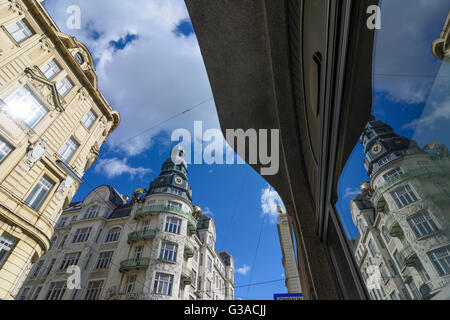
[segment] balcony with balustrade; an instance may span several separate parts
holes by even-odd
[[[141,230],[133,232],[128,234],[128,239],[127,241],[130,245],[130,243],[134,243],[140,241],[144,241],[154,239],[156,235],[157,231],[156,229],[148,229],[146,230]]]
[[[145,269],[148,268],[150,262],[150,258],[145,257],[142,257],[138,258],[128,259],[121,262],[120,265],[119,271],[122,272],[127,272],[131,270]]]

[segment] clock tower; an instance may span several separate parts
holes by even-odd
[[[360,138],[360,140],[364,147],[364,152],[366,156],[364,160],[364,166],[369,176],[372,177],[380,168],[396,159],[403,158],[406,154],[420,153],[422,152],[416,142],[404,137],[398,135],[393,131],[392,127],[371,116]]]
[[[172,154],[163,164],[159,176],[151,182],[147,195],[158,193],[165,193],[174,194],[183,197],[186,201],[192,202],[192,192],[191,187],[188,182],[187,173],[187,165],[184,159],[184,149],[178,147],[173,150]]]

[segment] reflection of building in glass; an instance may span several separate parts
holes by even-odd
[[[359,235],[355,248],[356,260],[366,283],[374,268],[378,270],[381,277],[379,286],[371,286],[368,290],[373,299],[427,299],[431,298],[450,299],[450,244],[449,225],[450,203],[450,165],[448,149],[442,144],[436,142],[428,144],[421,150],[415,142],[394,133],[391,127],[380,121],[372,119],[366,126],[361,138],[366,156],[364,163],[370,179],[361,186],[361,192],[351,202],[350,207],[353,220],[359,231]]]
[[[282,255],[282,262],[285,272],[286,279],[285,280],[285,284],[289,293],[301,293],[301,287],[298,269],[297,253],[294,247],[294,242],[293,237],[295,234],[292,230],[291,224],[288,216],[285,211],[284,213],[279,205],[278,207],[279,214],[278,219],[278,223],[277,227],[279,236],[280,244]]]
[[[148,192],[144,189],[137,189],[130,203],[111,186],[101,186],[92,191],[82,202],[72,203],[63,213],[58,223],[52,242],[51,248],[33,267],[19,294],[19,299],[74,300],[118,299],[122,300],[141,299],[146,300],[165,299],[217,300],[234,299],[234,265],[233,258],[228,252],[219,252],[215,249],[216,231],[214,219],[202,214],[200,207],[191,204],[191,188],[187,179],[187,168],[184,163],[176,164],[169,158],[164,162],[160,175],[151,183]],[[67,269],[71,265],[77,265],[81,272],[80,290],[69,289]]]
[[[450,10],[449,13],[447,17],[440,35],[440,38],[436,40],[432,43],[432,51],[435,56],[440,59],[444,61],[450,62]]]

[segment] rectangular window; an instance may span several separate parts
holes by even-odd
[[[209,293],[210,295],[211,291],[211,281],[208,279],[206,279],[206,283],[205,288],[206,293]]]
[[[194,270],[192,270],[192,276],[191,274],[192,279],[191,283],[195,288],[197,281],[197,272]]]
[[[58,247],[58,249],[62,249],[64,247],[65,243],[65,242],[67,239],[68,235],[65,235],[62,240]]]
[[[105,269],[109,268],[109,267],[113,254],[114,251],[109,251],[105,252],[100,252],[98,261],[97,262],[96,269]]]
[[[135,246],[134,253],[134,258],[137,259],[141,258],[142,256],[143,251],[144,247],[145,246],[137,246],[136,248]]]
[[[18,300],[26,300],[27,297],[29,293],[31,288],[23,288],[17,299]]]
[[[72,241],[72,243],[79,243],[87,241],[88,239],[92,228],[90,227],[85,228],[77,229],[77,230]]]
[[[207,257],[207,267],[210,272],[212,271],[212,260],[208,255]]]
[[[150,229],[150,221],[148,220],[144,221],[143,221],[141,230],[144,231],[146,231]]]
[[[158,294],[167,295],[171,296],[171,292],[173,283],[173,275],[161,273],[156,273],[154,287],[154,293]]]
[[[58,154],[60,158],[66,162],[70,161],[76,150],[79,146],[79,145],[73,138],[69,138],[69,139],[64,145],[61,149]]]
[[[55,60],[52,60],[47,63],[43,65],[40,69],[41,71],[48,80],[50,80],[54,78],[61,70],[61,69],[57,63],[56,64]]]
[[[194,253],[193,257],[194,261],[198,262],[198,249],[196,248],[194,248]]]
[[[98,300],[100,296],[101,291],[103,286],[103,280],[97,280],[95,281],[89,281],[88,284],[84,300]]]
[[[12,148],[10,144],[9,144],[4,140],[0,136],[0,163],[3,161],[12,150]]]
[[[59,281],[57,282],[53,282],[51,283],[45,299],[46,300],[61,300],[65,292],[66,288],[66,281]]]
[[[168,200],[168,206],[171,207],[178,209],[181,209],[182,207],[183,206],[179,203],[175,201]]]
[[[391,300],[401,300],[399,295],[397,291],[394,290],[394,291],[390,293],[390,296]]]
[[[160,255],[160,259],[168,261],[176,262],[177,249],[177,245],[173,243],[166,242],[162,242],[161,247]]]
[[[1,268],[8,257],[9,255],[12,251],[17,241],[16,239],[3,233],[0,237],[0,268]]]
[[[14,39],[17,43],[20,43],[27,39],[33,35],[33,33],[23,18],[22,20],[14,22],[5,27],[8,32]]]
[[[404,266],[403,261],[401,258],[399,253],[398,250],[395,250],[393,254],[395,260],[398,266],[400,271],[403,270]]]
[[[74,253],[69,253],[65,254],[63,260],[60,265],[59,270],[66,270],[69,266],[76,265],[77,265],[78,262],[81,255],[81,252],[72,252]]]
[[[42,269],[43,263],[44,265],[45,260],[39,260],[34,267],[34,269],[33,269],[31,274],[31,278],[34,278],[38,276],[41,269]]]
[[[378,159],[378,164],[380,167],[387,163],[391,160],[391,157],[389,153],[388,155],[387,155],[379,160]]]
[[[448,247],[441,248],[433,251],[429,253],[428,254],[431,260],[435,266],[440,275],[445,275],[450,273],[450,246],[446,246]]]
[[[57,228],[64,227],[67,221],[67,217],[61,217],[56,226]]]
[[[83,125],[88,129],[90,129],[92,125],[95,121],[97,118],[97,117],[93,112],[92,110],[89,110],[85,115],[82,120]]]
[[[4,100],[7,105],[5,111],[13,118],[19,119],[26,123],[29,127],[34,128],[39,121],[48,113],[48,110],[33,93],[31,89],[25,85]]]
[[[423,212],[408,218],[407,220],[410,226],[414,232],[417,238],[420,238],[433,233],[437,231],[438,229],[434,221],[428,212]]]
[[[125,292],[128,293],[132,293],[134,290],[135,285],[137,277],[136,275],[128,275],[127,278],[125,288]]]
[[[382,278],[385,282],[389,279],[389,274],[384,264],[382,263],[379,267]]]
[[[46,275],[50,274],[51,270],[52,270],[54,265],[56,261],[56,259],[52,259],[49,265],[47,270]]]
[[[181,221],[181,219],[174,218],[170,217],[167,217],[166,220],[165,231],[173,233],[178,234],[180,233]]]
[[[32,300],[37,300],[42,289],[42,286],[39,286],[35,291],[31,299]]]
[[[67,94],[73,87],[73,85],[71,81],[66,77],[63,78],[63,79],[58,82],[56,86],[57,88],[58,93],[63,97],[67,95]]]
[[[28,196],[25,201],[29,206],[35,210],[37,210],[41,204],[47,196],[53,186],[53,183],[52,183],[44,177],[42,177],[39,181]]]
[[[399,188],[392,192],[391,193],[391,194],[399,209],[404,207],[409,204],[413,203],[414,202],[419,200],[409,185],[405,185],[405,186]]]
[[[396,168],[395,168],[389,171],[385,174],[383,176],[385,180],[386,180],[394,176],[396,176],[400,174],[402,174],[402,170],[398,167]]]

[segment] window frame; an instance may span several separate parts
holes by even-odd
[[[31,208],[36,211],[38,211],[44,203],[54,188],[55,184],[51,179],[44,175],[43,175],[33,187],[24,202]],[[41,193],[44,189],[44,193],[42,195]]]
[[[4,27],[5,29],[11,38],[19,45],[36,34],[36,33],[25,18],[20,19],[5,26]],[[13,35],[19,32],[24,32],[22,31],[27,31],[24,33],[25,37],[21,39],[18,39]],[[11,32],[8,28],[12,26],[12,25],[16,25],[19,29],[15,31]],[[30,33],[27,36],[26,33]]]

